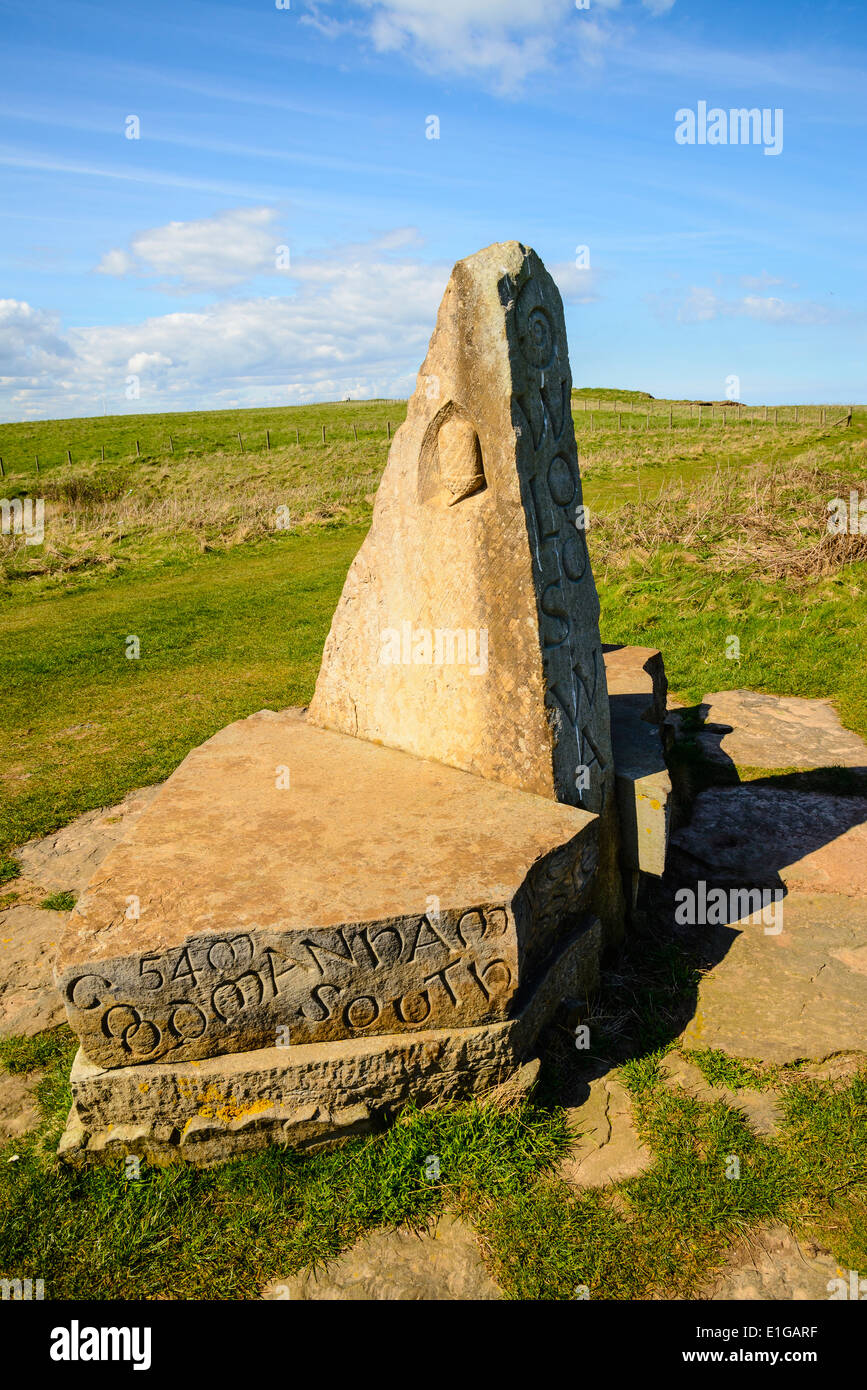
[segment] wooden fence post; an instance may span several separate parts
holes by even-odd
[[[299,431],[298,427],[296,425],[296,444],[300,444],[300,440]]]
[[[240,430],[239,432],[238,430],[237,435],[241,452],[245,452],[242,438]]]
[[[67,461],[71,466],[72,462],[71,453],[70,449],[66,450],[67,457]]]
[[[173,436],[169,435],[170,452],[174,452]]]
[[[358,440],[357,426],[354,421],[352,426],[354,435],[354,440],[357,444]]]
[[[0,458],[0,477],[5,477],[5,471],[3,465],[3,460],[1,455]]]
[[[701,424],[702,408],[701,404],[698,404],[698,419],[697,421],[699,430],[701,428]]]
[[[35,457],[36,472],[38,476],[40,471],[39,464],[38,453]]]
[[[618,428],[619,432],[622,428],[622,417],[621,412],[617,411]]]
[[[136,438],[136,453],[139,457],[141,453],[140,446],[140,441]]]
[[[387,437],[390,441],[391,437],[391,431],[390,420],[387,420],[386,425],[387,423]]]
[[[825,423],[826,415],[826,411],[825,407],[821,407],[821,422],[823,426]]]
[[[321,427],[321,439],[323,444],[327,443],[326,442],[326,428],[324,424]]]
[[[104,463],[105,459],[105,448],[104,444],[102,445],[101,446],[101,459]]]
[[[271,449],[270,430],[266,428],[266,447],[269,452]]]

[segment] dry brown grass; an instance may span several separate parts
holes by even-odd
[[[0,575],[67,574],[86,567],[115,568],[123,557],[144,558],[169,546],[202,550],[223,550],[281,531],[296,531],[337,521],[355,522],[369,515],[380,472],[375,463],[359,461],[337,446],[304,457],[298,450],[275,453],[265,462],[217,454],[171,467],[141,465],[122,471],[101,472],[98,467],[56,470],[43,482],[39,493],[45,500],[45,544],[39,547],[26,545],[23,535],[0,535]]]
[[[727,573],[746,571],[752,576],[801,582],[834,573],[846,564],[867,559],[867,535],[833,534],[828,531],[828,502],[837,496],[848,500],[850,489],[864,494],[863,478],[838,471],[829,471],[819,456],[808,453],[782,469],[770,473],[758,465],[745,472],[728,468],[690,485],[668,480],[655,494],[622,504],[616,511],[592,515],[594,566],[601,570],[620,570],[635,562],[650,566],[662,552],[676,547],[681,559]]]

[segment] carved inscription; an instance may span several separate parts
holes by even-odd
[[[280,936],[244,932],[217,938],[199,937],[171,950],[113,961],[94,971],[72,970],[61,984],[71,1020],[89,1057],[110,1067],[171,1057],[180,1060],[275,1045],[279,1026],[293,1044],[420,1028],[466,1026],[505,1016],[518,983],[517,945],[510,915],[506,907],[485,905],[467,910]]]
[[[593,811],[601,810],[606,762],[597,730],[601,653],[597,639],[588,643],[586,631],[578,630],[575,615],[596,604],[589,567],[580,481],[571,412],[571,380],[565,348],[565,335],[556,329],[552,309],[543,302],[547,287],[533,275],[519,289],[513,285],[514,329],[522,367],[513,403],[513,417],[525,447],[519,450],[521,474],[526,487],[534,567],[539,596],[540,626],[549,712],[559,739],[565,738],[571,750],[566,760],[574,769],[568,799]],[[576,776],[579,768],[587,769],[585,776]]]

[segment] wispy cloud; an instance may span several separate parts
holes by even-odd
[[[579,9],[572,0],[355,0],[349,13],[343,6],[339,20],[330,7],[333,0],[317,0],[303,20],[330,38],[352,33],[365,38],[381,53],[402,53],[426,71],[489,78],[502,92],[516,91],[549,65],[564,48],[593,61],[609,34],[605,14],[619,10],[620,0],[593,0],[592,9]],[[675,0],[641,0],[646,10],[658,14],[671,7]]]
[[[657,317],[687,324],[705,323],[722,318],[747,318],[770,324],[790,324],[819,325],[840,317],[839,312],[815,301],[785,299],[753,293],[741,296],[726,296],[707,286],[693,286],[685,293],[673,289],[647,297],[650,306]],[[769,277],[764,283],[780,283]]]
[[[345,395],[394,395],[411,391],[450,268],[444,264],[427,264],[407,254],[419,242],[415,229],[399,228],[367,242],[341,246],[292,266],[293,292],[277,296],[223,300],[199,311],[153,316],[137,324],[77,327],[61,334],[55,317],[21,302],[0,303],[0,323],[5,349],[0,362],[0,408],[7,419],[92,413],[103,396],[112,410],[163,410],[319,400]],[[211,233],[199,230],[192,236],[157,235],[145,242],[163,267],[189,276],[196,255],[213,271]],[[127,377],[137,376],[140,396],[132,403],[125,396]],[[255,259],[255,243],[245,257]],[[259,229],[270,235],[267,221]]]

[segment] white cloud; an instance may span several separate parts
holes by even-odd
[[[0,411],[5,419],[98,413],[104,395],[109,413],[221,407],[230,404],[282,404],[352,395],[401,395],[412,391],[451,266],[411,259],[404,249],[418,239],[414,229],[399,229],[371,242],[338,248],[328,255],[292,262],[291,291],[279,296],[225,300],[200,310],[152,317],[138,324],[78,327],[59,337],[53,317],[23,304],[0,300],[0,328],[5,327],[6,356],[0,358]],[[124,396],[128,374],[140,376],[140,398],[133,403]]]
[[[167,367],[172,365],[172,359],[159,352],[139,352],[132,355],[127,362],[127,369],[134,374],[138,374],[161,367]]]
[[[745,289],[753,291],[760,291],[765,290],[771,286],[781,285],[785,283],[781,277],[773,276],[762,270],[761,275],[755,276],[744,275],[739,278],[739,284]]]
[[[251,209],[234,209],[197,221],[171,223],[137,233],[131,241],[130,251],[114,249],[105,254],[96,269],[102,273],[117,276],[140,275],[157,280],[162,287],[184,292],[230,289],[258,274],[282,274],[277,265],[277,247],[287,243],[277,230],[278,214],[274,208],[260,207]]]
[[[515,90],[528,78],[545,68],[565,45],[572,43],[583,49],[587,61],[595,61],[599,45],[607,36],[607,30],[598,22],[601,13],[619,8],[620,0],[592,0],[589,10],[578,10],[573,0],[355,0],[355,12],[361,11],[365,21],[360,30],[381,53],[401,52],[426,70],[452,72],[467,76],[492,76],[501,90]],[[360,28],[355,22],[337,22],[325,8],[332,0],[320,0],[304,18],[329,36]],[[667,5],[674,0],[642,0],[651,10],[660,3]]]
[[[96,268],[96,272],[116,277],[122,277],[135,272],[137,267],[135,259],[125,251],[118,249],[114,249],[105,254]]]
[[[720,295],[709,286],[692,286],[683,298],[676,291],[669,291],[662,295],[651,297],[650,302],[660,316],[667,317],[673,312],[680,323],[708,322],[723,317],[746,317],[767,323],[814,324],[829,322],[836,315],[825,306],[814,301],[785,300],[776,297],[753,294],[732,298]],[[768,282],[778,284],[771,277],[767,277]]]
[[[591,267],[581,269],[571,261],[550,266],[550,271],[559,289],[564,303],[584,303],[593,302],[599,299],[598,287],[599,273]]]
[[[31,307],[26,302],[3,298],[0,302],[0,374],[7,379],[38,377],[42,373],[65,369],[67,359],[72,359],[74,353],[59,332],[59,316]]]

